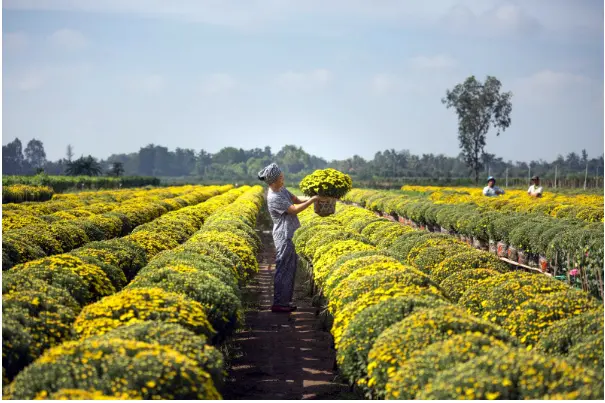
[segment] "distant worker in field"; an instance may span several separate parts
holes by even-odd
[[[528,195],[532,197],[542,197],[543,189],[541,185],[540,187],[540,180],[538,176],[533,176],[531,179],[531,183],[532,183],[528,190]]]
[[[486,196],[490,197],[497,196],[501,195],[505,193],[502,189],[496,186],[495,185],[496,181],[494,177],[490,176],[488,179],[487,185],[483,190],[483,195]]]
[[[272,233],[276,250],[276,269],[274,281],[274,298],[271,312],[291,312],[296,310],[296,306],[292,305],[295,277],[298,259],[292,239],[295,231],[301,226],[297,215],[315,202],[318,196],[314,196],[303,202],[284,187],[284,175],[276,164],[272,163],[258,173],[258,178],[269,185],[267,200],[268,209],[274,225]]]

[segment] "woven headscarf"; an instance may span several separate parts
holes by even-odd
[[[271,163],[271,164],[262,169],[258,174],[258,179],[263,181],[270,185],[276,181],[279,177],[282,172],[280,168],[275,163]]]

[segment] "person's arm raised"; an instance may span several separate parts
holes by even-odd
[[[318,196],[314,196],[309,199],[299,204],[294,204],[289,207],[287,211],[288,214],[297,215],[308,207],[315,202],[318,198]]]

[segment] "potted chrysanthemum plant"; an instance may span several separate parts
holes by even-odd
[[[334,213],[336,201],[342,197],[352,189],[352,180],[350,176],[332,168],[318,170],[307,176],[301,181],[299,186],[304,195],[311,197],[317,195],[321,198],[314,203],[314,209],[315,213],[321,216],[327,216]]]

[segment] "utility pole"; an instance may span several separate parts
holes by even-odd
[[[554,189],[556,189],[557,185],[557,174],[558,166],[555,166],[555,174],[554,185]]]
[[[588,162],[586,162],[585,175],[584,186],[584,190],[586,190],[587,179],[588,167]]]
[[[506,177],[505,182],[505,187],[508,187],[508,166],[506,169],[506,175],[505,173]]]

